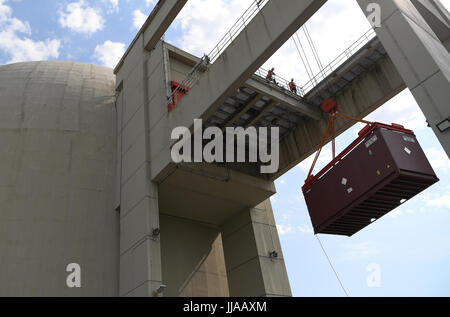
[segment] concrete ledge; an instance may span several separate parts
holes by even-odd
[[[246,81],[245,86],[284,105],[294,110],[304,114],[318,121],[321,117],[321,114],[318,108],[308,104],[305,100],[304,102],[301,97],[296,98],[289,95],[281,92],[277,89],[272,88],[266,83],[261,82],[261,80],[253,78],[250,78]]]

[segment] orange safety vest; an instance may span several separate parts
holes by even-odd
[[[297,88],[296,84],[292,82],[289,83],[289,88],[292,90]]]

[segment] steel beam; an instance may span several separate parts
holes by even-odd
[[[153,50],[158,42],[175,19],[176,17],[187,2],[187,0],[159,0],[155,7],[123,56],[114,70],[116,75],[122,66],[125,59],[128,55],[138,39],[143,35],[144,47],[147,51]]]
[[[272,100],[265,106],[264,107],[259,114],[255,115],[257,116],[251,119],[245,124],[246,128],[252,126],[258,121],[274,107],[276,103],[276,101]]]
[[[243,109],[236,114],[224,125],[224,129],[227,127],[231,127],[237,120],[251,108],[259,101],[261,100],[262,96],[263,95],[257,94],[243,107]]]

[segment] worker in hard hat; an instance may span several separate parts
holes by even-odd
[[[274,72],[275,68],[272,68],[272,69],[268,71],[266,78],[266,80],[275,83],[273,84],[277,84],[276,80],[275,79],[275,74]]]
[[[297,94],[297,86],[295,82],[294,83],[294,79],[291,79],[291,82],[289,82],[289,88],[292,93]]]

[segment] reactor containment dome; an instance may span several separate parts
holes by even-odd
[[[111,68],[71,62],[31,62],[0,66],[0,296],[117,296],[119,280],[119,215],[114,209],[114,185],[116,140],[115,77]],[[77,266],[81,267],[82,288],[70,288],[72,269]]]

